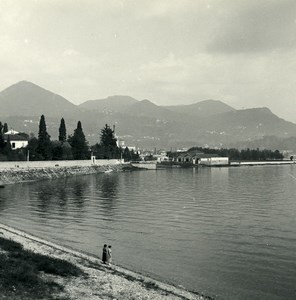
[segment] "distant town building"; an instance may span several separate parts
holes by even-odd
[[[126,147],[125,142],[124,140],[120,140],[118,136],[117,139],[117,146],[123,148],[125,148]]]
[[[182,153],[182,152],[177,156],[175,161],[179,163],[193,163],[193,159],[191,154],[190,156],[190,154],[185,152],[186,153]]]
[[[155,155],[153,156],[156,158],[157,162],[161,163],[162,162],[169,162],[170,160],[170,159],[166,154],[162,153],[163,154]]]

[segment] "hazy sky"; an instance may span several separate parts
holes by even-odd
[[[76,104],[92,99],[98,99],[117,94],[122,95],[129,95],[139,100],[148,99],[159,105],[187,104],[207,99],[220,100],[238,109],[243,108],[268,106],[275,114],[292,121],[296,120],[296,0],[290,0],[154,0],[13,0],[0,0],[0,90],[22,80],[28,80],[63,96]]]

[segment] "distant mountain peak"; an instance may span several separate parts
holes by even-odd
[[[43,92],[49,93],[53,95],[57,95],[56,94],[30,81],[22,80],[8,87],[1,92],[8,93],[14,92],[18,91]]]
[[[108,98],[102,99],[99,101],[108,100],[122,100],[120,101],[125,100],[129,100],[136,101],[134,100],[138,101],[137,100],[130,96],[126,95],[114,95],[110,96],[106,97]]]
[[[203,100],[196,103],[200,103],[198,104],[203,103],[207,103],[205,102],[210,103],[212,103],[210,102],[215,103],[221,103],[226,104],[220,100],[210,99],[205,99],[207,100]]]
[[[36,87],[41,88],[41,87],[34,83],[29,81],[23,80],[21,81],[20,81],[10,86],[11,87],[21,87],[25,86]]]
[[[157,106],[157,105],[150,101],[151,100],[145,99],[140,101],[139,102],[138,104],[144,105],[148,105]]]
[[[29,81],[23,80],[12,85],[0,92],[0,99],[1,113],[7,116],[20,115],[20,110],[23,116],[39,116],[43,114],[50,116],[60,114],[64,114],[71,111],[75,112],[78,109],[75,105],[63,97],[50,91],[43,88]]]

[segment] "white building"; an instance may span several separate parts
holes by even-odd
[[[23,148],[27,146],[28,144],[28,138],[25,137],[21,135],[17,134],[16,135],[16,131],[8,131],[8,132],[4,134],[4,140],[5,142],[9,141],[11,146],[12,151],[13,150]],[[14,133],[9,133],[12,132]]]
[[[158,160],[156,161],[160,163],[163,162],[169,162],[170,160],[168,156],[166,155],[161,154],[159,155],[154,155],[154,157]]]
[[[206,158],[201,158],[198,160],[198,164],[200,165],[211,166],[222,166],[229,165],[229,158],[227,157],[204,157]]]

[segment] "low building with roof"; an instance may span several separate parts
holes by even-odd
[[[9,134],[9,132],[8,132],[3,135],[5,143],[6,142],[10,141],[11,149],[13,150],[17,149],[24,148],[28,145],[28,138],[22,135],[17,132],[17,135],[14,130],[13,133],[14,134]]]
[[[216,154],[205,154],[201,152],[197,151],[192,152],[180,153],[179,153],[174,159],[173,161],[179,164],[183,164],[187,165],[191,164],[192,165],[216,166],[222,166],[229,165],[229,158],[227,157],[221,157]]]

